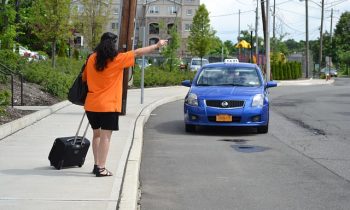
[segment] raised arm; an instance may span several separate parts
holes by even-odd
[[[135,53],[135,57],[141,56],[147,54],[148,54],[161,47],[167,45],[167,40],[159,40],[157,44],[154,44],[143,48],[139,48],[134,51]]]

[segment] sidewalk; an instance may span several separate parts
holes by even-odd
[[[299,86],[316,85],[326,85],[333,84],[334,82],[334,78],[331,78],[331,79],[327,81],[324,79],[315,79],[311,78],[309,79],[291,80],[284,80],[278,81],[278,86]]]
[[[12,132],[22,127],[26,127],[6,137],[1,136],[0,145],[0,209],[13,210],[93,210],[116,209],[127,159],[134,135],[142,133],[142,127],[139,123],[145,121],[153,109],[164,103],[184,98],[189,89],[185,87],[177,86],[178,87],[155,88],[145,89],[144,104],[140,104],[141,98],[140,90],[128,90],[126,115],[120,117],[120,131],[113,133],[107,166],[115,175],[111,177],[96,178],[91,172],[94,163],[91,148],[90,148],[83,168],[72,168],[57,170],[49,166],[48,155],[55,137],[69,136],[74,135],[83,113],[83,108],[66,102],[62,102],[51,107],[34,113],[12,123],[0,126],[0,134],[5,135],[8,131]],[[140,127],[138,131],[134,132],[137,118],[143,118],[137,121]],[[87,138],[92,140],[92,130],[88,129]],[[126,194],[124,193],[122,204],[126,205]]]
[[[49,166],[48,155],[55,138],[74,135],[83,113],[83,107],[73,105],[66,101],[57,104],[43,109],[11,123],[0,126],[0,209],[13,210],[103,210],[111,210],[116,208],[120,196],[119,209],[128,210],[137,209],[139,170],[141,158],[143,130],[143,126],[151,113],[156,107],[169,102],[183,99],[188,91],[186,87],[177,86],[161,88],[145,88],[144,104],[140,104],[141,98],[140,90],[128,90],[126,115],[120,117],[120,130],[113,133],[107,166],[115,175],[111,177],[97,178],[91,174],[93,163],[93,157],[90,147],[84,166],[80,168],[72,168],[57,170]],[[311,79],[296,81],[278,81],[278,86],[295,85],[332,84],[333,80],[329,81]],[[92,140],[92,130],[88,129],[87,138]]]

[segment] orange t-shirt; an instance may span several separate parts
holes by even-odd
[[[84,107],[86,111],[99,112],[121,112],[122,104],[123,73],[123,69],[134,65],[135,56],[134,51],[129,51],[125,53],[120,53],[111,61],[109,61],[106,67],[103,71],[97,71],[95,67],[96,57],[96,53],[93,53],[89,58],[83,74],[83,80],[87,81],[88,87],[88,92]]]

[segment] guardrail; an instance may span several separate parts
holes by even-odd
[[[10,76],[11,78],[11,105],[13,108],[14,104],[14,77],[15,75],[19,76],[21,84],[21,91],[20,89],[21,95],[21,104],[19,105],[23,106],[23,75],[10,69],[3,64],[0,63],[0,73],[6,76]]]

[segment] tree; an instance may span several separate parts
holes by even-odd
[[[15,24],[16,12],[13,5],[13,2],[7,2],[7,0],[2,0],[1,4],[0,5],[0,34],[1,48],[8,48],[6,49],[12,48],[14,43],[14,39],[16,36],[16,26]]]
[[[73,12],[72,19],[74,25],[74,29],[78,32],[84,35],[84,40],[86,40],[88,46],[91,50],[95,48],[100,41],[100,37],[104,31],[106,25],[109,20],[109,16],[111,7],[111,0],[106,1],[100,0],[82,0],[79,2],[82,6],[83,10],[82,12],[77,11]]]
[[[233,55],[237,54],[237,47],[236,49],[232,41],[228,40],[223,43],[225,47],[228,51],[228,55],[234,56]]]
[[[20,0],[20,2],[18,12],[18,20],[17,34],[16,41],[22,45],[27,47],[31,50],[38,51],[47,51],[47,53],[51,55],[52,54],[48,51],[50,47],[49,44],[43,44],[43,41],[34,33],[32,24],[30,24],[31,12],[34,1],[30,0]]]
[[[350,40],[350,12],[344,12],[341,16],[338,23],[337,23],[334,34],[334,41],[336,42],[336,46],[341,49],[345,51],[350,51],[350,44],[349,46]]]
[[[333,62],[337,62],[339,57],[338,55],[339,53],[348,52],[350,51],[350,44],[349,46],[350,40],[350,12],[343,12],[336,26],[334,33],[334,37],[331,49],[331,53],[332,59]]]
[[[177,51],[179,48],[181,44],[180,36],[178,31],[177,30],[177,23],[174,24],[174,25],[169,31],[171,38],[169,41],[168,45],[164,49],[162,52],[162,54],[166,59],[166,64],[170,67],[170,71],[172,71],[173,67],[178,65],[179,64],[180,64],[178,59],[177,58]]]
[[[209,53],[211,54],[209,55],[220,56],[221,56],[223,51],[224,57],[227,57],[228,53],[228,49],[226,47],[222,42],[219,37],[214,37],[213,40],[213,46]]]
[[[210,24],[209,13],[204,4],[203,4],[201,5],[200,5],[193,19],[193,22],[189,37],[188,38],[188,46],[189,50],[192,54],[201,58],[201,59],[210,52],[211,48],[212,48],[215,32],[211,29]]]
[[[298,42],[293,39],[289,39],[284,42],[286,44],[288,51],[289,49],[289,54],[292,53],[300,52],[304,50],[304,47],[302,43],[300,42]]]
[[[69,35],[70,31],[69,23],[70,5],[71,0],[36,0],[33,5],[32,10],[31,23],[33,27],[35,34],[42,40],[50,43],[52,48],[52,66],[54,69],[56,64],[55,61],[56,49],[56,45],[59,40],[66,40]]]
[[[338,52],[339,57],[339,61],[346,66],[345,67],[344,73],[348,75],[349,77],[350,73],[349,75],[350,59],[350,51],[340,51],[342,52]]]

